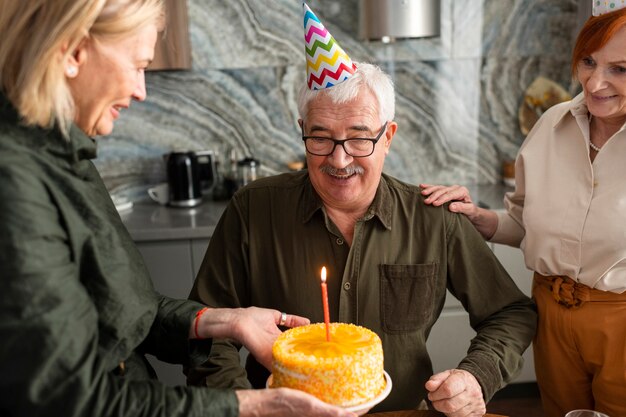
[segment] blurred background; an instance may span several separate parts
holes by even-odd
[[[402,0],[398,3],[426,1],[438,5],[439,34],[435,37],[400,39],[390,42],[363,39],[359,14],[367,0],[311,0],[308,4],[354,61],[375,62],[391,74],[396,85],[398,130],[384,171],[408,182],[462,183],[468,185],[501,183],[503,163],[514,158],[525,136],[520,125],[520,108],[530,102],[531,113],[541,113],[541,97],[528,101],[527,90],[538,77],[552,82],[570,95],[576,94],[578,87],[570,78],[570,52],[589,1],[562,0]],[[252,157],[259,161],[259,176],[289,171],[289,164],[303,159],[304,152],[297,123],[296,92],[305,80],[302,7],[300,0],[169,0],[173,18],[163,40],[166,53],[184,57],[181,62],[160,64],[161,69],[147,73],[148,99],[142,103],[134,103],[116,124],[113,136],[100,140],[97,166],[112,194],[121,194],[133,200],[147,197],[146,188],[166,180],[163,155],[172,151],[214,150],[223,170],[231,160]]]

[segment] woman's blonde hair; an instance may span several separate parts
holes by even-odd
[[[0,0],[0,85],[0,89],[18,111],[24,123],[49,128],[56,125],[65,133],[74,116],[74,103],[65,76],[66,59],[86,36],[96,39],[121,37],[131,34],[147,25],[154,24],[161,28],[164,21],[163,0]]]

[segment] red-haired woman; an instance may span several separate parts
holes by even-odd
[[[626,8],[589,19],[579,34],[573,54],[572,73],[580,82],[583,91],[571,101],[557,105],[548,110],[532,129],[521,148],[516,161],[516,189],[505,197],[506,211],[498,213],[475,206],[466,187],[422,184],[426,203],[439,205],[451,200],[450,210],[465,214],[487,240],[522,248],[528,269],[534,270],[533,296],[537,304],[539,315],[538,331],[534,343],[535,369],[547,417],[563,417],[567,411],[580,408],[595,409],[613,416],[626,416],[626,184]]]

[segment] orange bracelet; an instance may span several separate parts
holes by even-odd
[[[209,309],[208,307],[204,307],[196,313],[194,321],[194,334],[197,339],[204,339],[200,337],[198,333],[198,326],[199,318]]]

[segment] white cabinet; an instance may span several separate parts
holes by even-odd
[[[461,305],[452,295],[448,293],[444,309],[439,319],[432,330],[427,343],[428,350],[432,360],[435,372],[455,368],[466,353],[471,339],[475,336],[475,332],[470,328],[468,315],[464,310]],[[527,295],[531,296],[532,273],[525,266],[522,253],[519,249],[497,244],[489,244],[497,257],[520,289]],[[531,345],[524,354],[524,364],[521,374],[512,382],[530,382],[535,381],[534,365]]]
[[[505,245],[497,244],[493,244],[493,249],[498,259],[506,269],[516,284],[526,295],[531,296],[532,282],[532,271],[526,268],[522,252],[519,248],[515,248]],[[532,350],[532,344],[524,354],[524,366],[521,373],[514,382],[532,382],[536,381],[534,369],[534,362]]]
[[[138,242],[137,246],[143,257],[157,291],[172,298],[187,299],[209,243],[209,239],[193,239],[191,240],[176,240],[158,241]]]
[[[209,243],[209,239],[195,239],[191,241],[191,257],[193,272],[194,280],[200,268]]]
[[[193,282],[194,276],[189,240],[172,240],[169,241],[139,242],[137,246],[143,257],[151,277],[156,290],[160,293],[173,298],[184,299],[188,297]]]
[[[191,290],[196,275],[209,242],[208,238],[188,240],[146,241],[136,243],[144,259],[156,290],[163,295],[179,299],[187,299]],[[169,385],[184,385],[186,382],[181,365],[175,365],[162,362],[148,354],[148,360],[155,369],[160,380]]]

